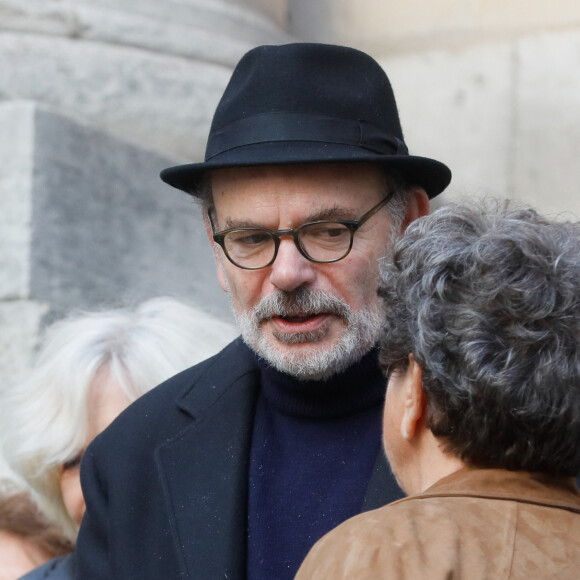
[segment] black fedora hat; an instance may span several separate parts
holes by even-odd
[[[277,46],[260,46],[245,54],[236,67],[215,112],[208,139],[204,162],[171,167],[161,172],[161,180],[193,195],[204,172],[214,169],[244,166],[345,162],[376,162],[396,169],[411,183],[421,185],[431,198],[443,191],[452,178],[449,168],[436,160],[410,155],[404,141],[397,108],[390,82],[380,65],[368,55],[355,49],[340,46],[308,43],[297,43]]]

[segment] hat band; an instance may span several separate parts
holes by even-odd
[[[210,134],[207,145],[205,161],[236,148],[263,143],[296,141],[330,143],[361,147],[378,154],[395,155],[408,155],[408,149],[402,140],[387,133],[379,127],[363,120],[354,121],[347,119],[296,113],[266,113],[241,119],[231,123]]]

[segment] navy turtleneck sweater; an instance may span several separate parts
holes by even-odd
[[[249,477],[248,542],[248,580],[291,580],[310,548],[324,534],[351,516],[360,513],[369,480],[381,447],[381,421],[386,382],[377,365],[377,351],[373,350],[345,372],[324,382],[300,381],[273,369],[262,360],[258,360],[262,387],[257,406],[254,426]],[[403,495],[394,483],[393,500]]]

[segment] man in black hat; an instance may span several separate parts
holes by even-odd
[[[208,234],[213,243],[221,286],[228,292],[243,336],[215,357],[180,374],[139,400],[86,451],[82,473],[87,510],[77,546],[80,578],[176,578],[291,579],[315,540],[350,516],[395,500],[401,495],[379,446],[384,384],[377,362],[376,346],[382,319],[377,293],[378,262],[393,238],[411,221],[428,212],[428,199],[440,193],[450,181],[449,168],[434,160],[408,155],[389,81],[379,65],[367,55],[349,48],[307,43],[258,47],[242,57],[214,115],[204,162],[170,168],[161,174],[162,180],[200,199]]]

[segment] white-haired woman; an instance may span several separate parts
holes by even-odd
[[[65,537],[74,542],[84,511],[84,502],[80,485],[79,471],[82,454],[92,439],[108,426],[132,401],[173,375],[216,353],[237,335],[234,327],[199,310],[171,298],[154,298],[133,309],[120,309],[94,313],[84,313],[56,322],[48,330],[34,366],[24,381],[7,390],[3,396],[1,424],[4,430],[5,454],[13,470],[27,481],[42,513],[51,521],[59,525]],[[26,579],[71,577],[71,558],[66,558],[48,563],[28,575]]]

